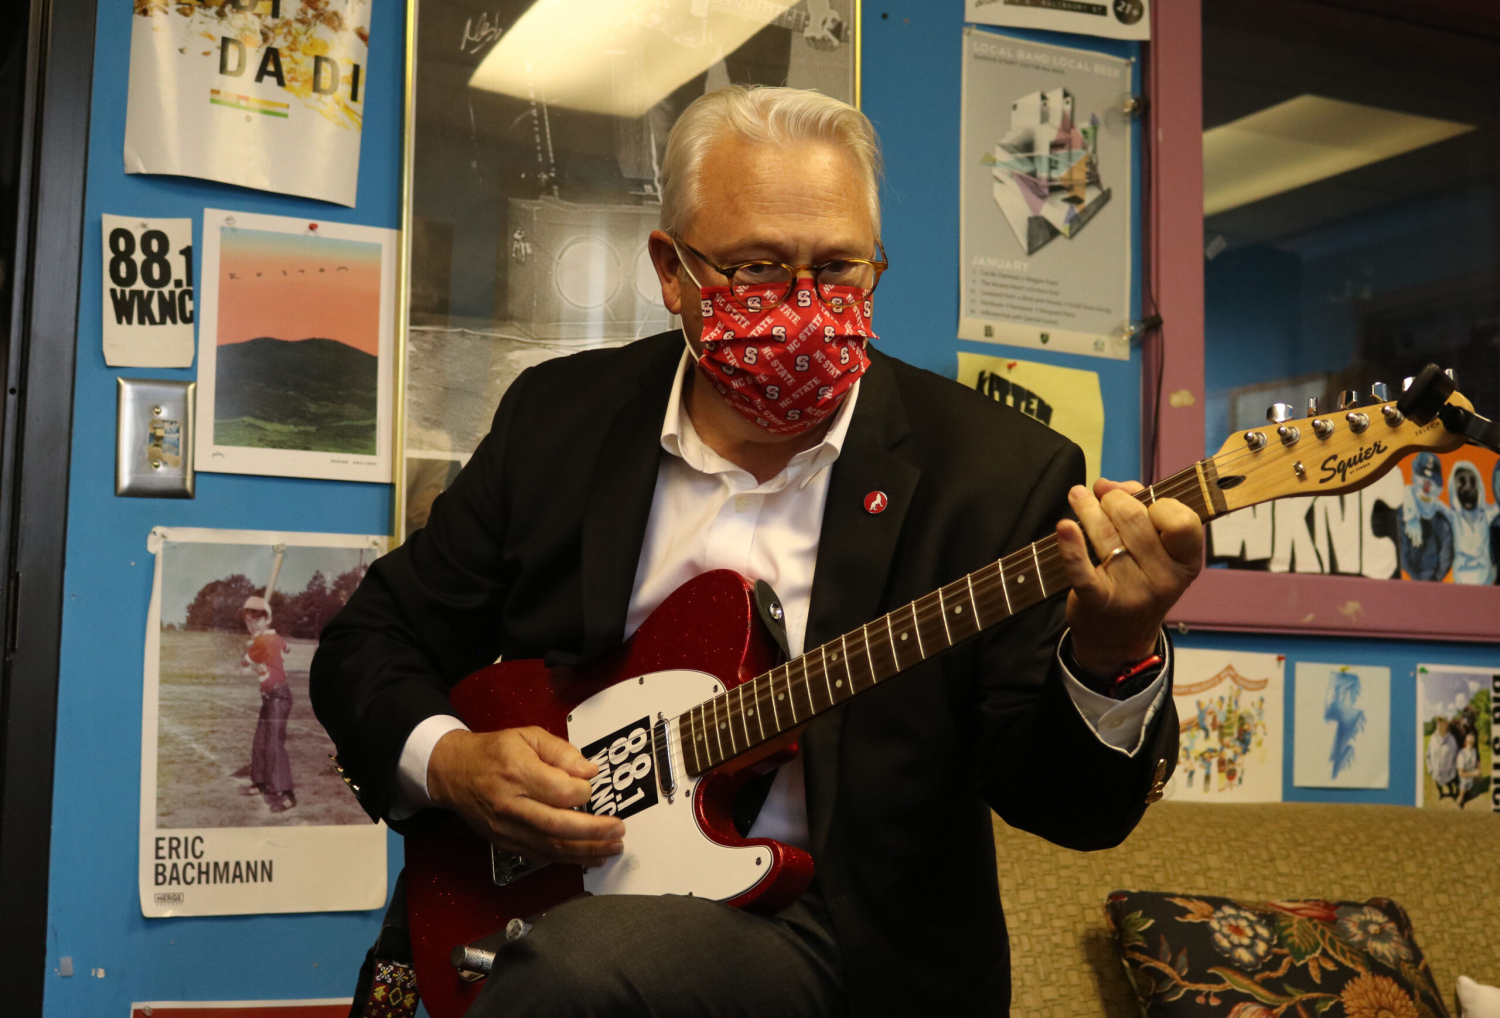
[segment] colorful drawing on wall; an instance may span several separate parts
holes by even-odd
[[[1417,806],[1429,808],[1465,809],[1475,811],[1500,810],[1500,788],[1496,781],[1494,745],[1492,736],[1496,702],[1500,702],[1500,668],[1429,665],[1417,665]]]
[[[161,0],[134,0],[124,161],[126,172],[186,175],[355,206],[372,0],[275,0],[267,6],[256,3],[183,4]]]
[[[192,222],[189,218],[151,219],[103,214],[101,218],[102,262],[102,347],[107,366],[159,367],[190,367],[193,359],[195,309]]]
[[[1130,316],[1131,274],[1130,211],[1133,187],[1131,122],[1119,112],[1120,96],[1131,88],[1133,62],[1090,51],[1063,48],[986,30],[970,29],[964,35],[960,205],[960,338],[1120,359],[1130,357],[1124,327]]]
[[[1098,373],[1020,360],[959,352],[957,381],[1024,413],[1077,443],[1084,450],[1088,485],[1099,478],[1105,415]]]
[[[385,482],[390,480],[390,425],[395,231],[278,217],[204,210],[203,304],[200,316],[197,470]]]
[[[1390,672],[1389,668],[1301,662],[1296,663],[1293,783],[1298,787],[1385,788],[1389,787],[1390,732]]]
[[[1274,802],[1282,800],[1283,714],[1284,657],[1280,655],[1179,649],[1175,651],[1174,694],[1180,725],[1179,759],[1168,794],[1180,800],[1212,802]]]
[[[310,709],[307,686],[310,662],[323,626],[341,608],[385,545],[384,537],[156,528],[148,544],[155,557],[154,587],[148,616],[143,698],[139,883],[142,913],[151,916],[366,909],[382,904],[386,888],[384,827],[371,822],[331,764],[333,745]]]
[[[159,1001],[135,1002],[131,1004],[131,1018],[154,1018],[159,1015],[167,1015],[171,1018],[347,1018],[353,998],[323,998],[319,999],[246,1001]]]
[[[1209,524],[1209,562],[1265,571],[1359,575],[1375,578],[1438,581],[1470,585],[1494,585],[1500,575],[1500,455],[1471,445],[1451,453],[1422,452],[1402,460],[1399,466],[1362,491],[1346,495],[1284,499],[1229,514]]]

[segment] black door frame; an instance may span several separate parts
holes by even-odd
[[[10,350],[5,372],[3,439],[0,445],[0,603],[4,655],[0,681],[0,903],[0,936],[10,973],[6,1013],[41,1016],[47,966],[47,898],[77,320],[97,0],[31,0],[24,104],[19,122],[21,142]]]

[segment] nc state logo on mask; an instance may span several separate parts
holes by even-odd
[[[841,309],[837,314],[815,296],[810,280],[802,280],[789,298],[766,310],[760,297],[753,294],[738,305],[731,300],[728,287],[703,287],[703,352],[696,364],[737,412],[773,434],[796,434],[812,428],[834,414],[861,373],[870,365],[865,343],[877,338],[870,326],[872,306],[864,291],[853,288],[836,288],[824,298]]]

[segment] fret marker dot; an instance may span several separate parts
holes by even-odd
[[[835,686],[841,688],[842,686],[842,680],[836,680],[835,682]]]
[[[754,709],[752,708],[753,709],[748,709],[746,713],[749,717],[754,715]]]
[[[954,615],[961,614],[962,610],[963,610],[961,605],[955,607],[954,611]]]
[[[783,700],[785,699],[785,695],[786,694],[782,693],[777,695],[778,700]]]
[[[727,728],[727,722],[721,722],[721,729],[726,728]]]
[[[900,638],[902,641],[906,641],[908,638],[908,634],[903,631]]]
[[[1019,584],[1023,584],[1027,578],[1023,575],[1018,577],[1016,582]]]
[[[838,659],[838,654],[839,653],[835,652],[831,655],[831,660],[836,663]]]

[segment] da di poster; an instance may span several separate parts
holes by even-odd
[[[1211,802],[1275,802],[1282,801],[1284,655],[1177,649],[1175,655],[1173,694],[1180,724],[1179,759],[1167,794],[1179,800]]]
[[[124,157],[126,172],[184,175],[355,206],[372,0],[271,0],[267,2],[179,3],[166,0],[133,0],[130,78]]]
[[[1500,749],[1495,737],[1495,727],[1500,718],[1495,705],[1500,704],[1500,667],[1439,665],[1417,665],[1416,806],[1479,812],[1500,811],[1500,772],[1495,768]]]
[[[386,889],[386,828],[370,821],[331,763],[332,744],[308,703],[308,669],[322,627],[343,604],[385,545],[384,537],[156,527],[147,544],[155,556],[154,583],[147,622],[142,723],[139,892],[142,912],[146,917],[370,909],[384,903]]]
[[[1104,422],[1104,409],[1098,373],[1000,357],[992,357],[958,352],[958,381],[1039,421],[1078,444],[1085,454],[1087,482],[1090,486],[1100,477]]]
[[[1038,29],[1131,40],[1145,40],[1150,38],[1150,0],[1016,0],[966,0],[965,21],[1021,28]]]
[[[391,480],[391,426],[396,230],[206,209],[199,323],[198,423],[195,460],[197,470],[377,482]]]
[[[1126,327],[1130,315],[1132,170],[1130,125],[1120,108],[1131,83],[1132,61],[1028,41],[970,27],[964,35],[960,246],[961,272],[959,338],[1125,359],[1130,355]]]

